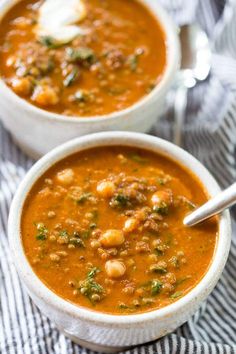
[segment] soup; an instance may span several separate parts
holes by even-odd
[[[165,70],[166,62],[166,50],[165,35],[159,23],[144,5],[135,0],[85,0],[80,2],[84,7],[83,18],[77,23],[73,25],[73,29],[80,28],[80,34],[72,38],[63,38],[68,29],[55,34],[51,28],[52,35],[44,35],[38,29],[40,9],[46,1],[22,0],[11,8],[1,21],[0,30],[0,76],[15,93],[33,104],[48,111],[71,116],[90,116],[103,115],[124,109],[134,104],[151,91],[160,81]],[[64,2],[65,10],[71,1]]]
[[[161,308],[175,302],[196,286],[209,268],[217,241],[218,225],[216,218],[206,222],[199,226],[188,228],[183,225],[182,221],[185,215],[206,201],[208,197],[202,186],[195,176],[173,161],[148,151],[125,147],[116,146],[95,148],[80,152],[57,163],[39,178],[29,193],[23,208],[21,226],[22,242],[27,259],[36,274],[46,286],[62,298],[75,304],[93,310],[117,315],[139,313]]]

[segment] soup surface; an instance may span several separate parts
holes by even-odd
[[[98,311],[115,314],[127,314],[143,312],[163,307],[175,301],[187,293],[199,282],[206,272],[211,262],[217,238],[218,225],[215,218],[197,227],[187,228],[182,225],[183,217],[193,209],[207,200],[207,196],[198,180],[187,171],[173,161],[147,151],[124,147],[105,147],[93,149],[78,153],[58,163],[47,171],[37,182],[29,193],[23,209],[21,229],[25,253],[35,273],[50,289],[68,301]]]
[[[86,15],[79,23],[80,27],[88,32],[65,43],[59,42],[49,36],[38,36],[36,31],[40,7],[45,1],[22,0],[11,9],[4,17],[0,26],[0,73],[2,78],[17,94],[35,105],[50,111],[71,116],[82,116],[101,115],[124,109],[133,104],[151,91],[159,82],[165,69],[166,61],[166,51],[165,36],[161,27],[149,10],[136,0],[84,0]]]

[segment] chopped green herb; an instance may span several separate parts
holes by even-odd
[[[81,47],[76,49],[72,48],[67,48],[66,52],[68,61],[75,63],[75,62],[89,64],[89,65],[93,64],[96,60],[96,57],[94,52],[92,49],[85,47]]]
[[[38,234],[37,236],[36,234],[36,239],[39,240],[46,240],[47,236],[44,234]]]
[[[90,278],[89,278],[80,283],[80,284],[79,288],[81,293],[85,296],[93,303],[94,303],[92,296],[95,294],[103,294],[104,292],[104,290],[102,286],[94,280]]]
[[[183,292],[182,291],[178,291],[176,292],[171,295],[170,296],[171,299],[175,299],[183,295]]]
[[[63,237],[69,237],[68,231],[67,230],[63,230],[59,232],[59,235]]]
[[[79,90],[74,94],[74,98],[76,102],[84,103],[88,101],[90,101],[94,99],[94,95],[93,94],[88,92],[84,90]]]
[[[81,237],[85,239],[88,239],[90,235],[91,231],[90,230],[86,230],[82,232],[81,233]]]
[[[147,163],[149,161],[145,158],[144,158],[137,154],[132,154],[128,156],[130,157],[129,158],[138,163],[143,164]]]
[[[100,296],[97,297],[95,302],[94,298],[95,299],[94,295],[96,294],[97,295],[99,294],[104,295],[105,292],[102,286],[94,280],[94,278],[98,272],[100,272],[99,268],[95,267],[88,272],[87,277],[84,281],[80,282],[79,287],[81,294],[82,294],[88,298],[91,302],[91,303],[96,304],[94,303],[100,300]]]
[[[128,58],[128,64],[131,70],[131,71],[135,72],[136,71],[138,66],[139,58],[141,54],[136,53],[131,55]]]
[[[92,195],[91,193],[82,193],[76,201],[78,204],[81,204],[88,200]]]
[[[173,256],[169,261],[175,268],[179,268],[180,264],[179,259],[175,256]]]
[[[74,97],[77,102],[86,102],[87,96],[84,92],[83,90],[79,90],[75,93]]]
[[[89,226],[90,229],[95,229],[97,227],[96,223],[91,223]]]
[[[163,249],[155,248],[155,252],[158,256],[162,256],[164,254],[164,250]]]
[[[87,239],[89,238],[91,231],[89,230],[85,230],[80,232],[76,231],[73,233],[73,237]]]
[[[98,267],[94,267],[88,272],[87,277],[88,278],[94,278],[96,275],[97,274],[101,271]]]
[[[129,202],[129,198],[126,196],[122,194],[118,194],[114,196],[111,200],[110,205],[113,207],[118,207],[120,208],[125,207],[127,206]]]
[[[161,205],[156,205],[153,207],[153,211],[159,214],[163,215],[167,215],[168,213],[168,205],[164,202],[163,201],[159,204]]]
[[[166,184],[166,183],[165,179],[158,177],[157,180],[158,184],[162,185],[162,186]]]
[[[140,304],[136,304],[128,305],[124,303],[119,302],[121,303],[118,304],[118,308],[121,310],[128,310],[128,312],[132,312],[131,313],[135,311],[138,306],[139,308]]]
[[[73,237],[69,239],[69,244],[72,244],[79,247],[83,247],[84,249],[85,245],[84,243],[80,238],[76,237]]]
[[[160,256],[162,256],[164,253],[166,249],[167,251],[168,247],[167,245],[162,243],[163,244],[157,244],[154,248],[156,254]]]
[[[191,278],[191,275],[188,275],[188,276],[178,279],[177,280],[175,284],[175,286],[177,286],[181,284]]]
[[[160,293],[162,287],[162,283],[158,280],[152,280],[151,285],[151,295],[154,296]]]
[[[192,210],[196,209],[196,205],[190,201],[188,200],[186,200],[186,204],[187,204],[190,210]]]
[[[78,68],[73,68],[73,70],[67,75],[63,81],[64,86],[67,87],[71,86],[76,80],[79,76],[79,72]]]
[[[37,229],[36,239],[39,240],[45,240],[47,239],[48,231],[44,224],[42,223],[36,223],[35,225]]]
[[[167,271],[166,267],[162,266],[157,263],[158,264],[154,264],[150,266],[150,270],[151,272],[163,274],[167,272]]]
[[[55,49],[60,47],[66,44],[67,43],[63,43],[55,41],[51,36],[42,36],[39,40],[39,42],[45,46],[49,49]]]
[[[150,83],[147,88],[146,91],[146,93],[150,93],[156,86],[156,84],[154,83]]]

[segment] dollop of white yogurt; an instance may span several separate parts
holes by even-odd
[[[86,6],[82,0],[45,0],[39,9],[38,22],[35,31],[37,36],[40,37],[48,36],[52,38],[59,43],[67,43],[71,41],[79,35],[85,35],[89,30],[80,27],[77,23],[81,21],[86,17],[87,13]]]

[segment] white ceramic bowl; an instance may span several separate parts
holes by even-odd
[[[100,146],[122,145],[143,148],[169,157],[185,166],[197,176],[211,197],[221,190],[215,180],[202,164],[188,153],[176,146],[164,140],[144,134],[123,132],[106,132],[93,134],[78,138],[54,149],[37,162],[28,173],[20,185],[12,203],[9,218],[9,237],[12,254],[19,275],[36,305],[68,336],[78,343],[91,348],[104,351],[116,350],[154,340],[172,331],[182,324],[197,310],[199,306],[212,290],[216,284],[223,270],[229,252],[231,236],[229,211],[222,212],[219,219],[219,237],[212,262],[206,274],[197,286],[181,299],[161,309],[141,314],[116,316],[92,311],[72,304],[64,300],[48,289],[34,273],[24,254],[20,233],[20,223],[23,204],[28,193],[35,182],[47,169],[58,161],[76,152],[90,148]]]
[[[0,118],[5,126],[11,133],[14,139],[22,149],[30,155],[36,158],[46,153],[56,146],[73,138],[93,132],[113,130],[117,130],[147,132],[162,113],[165,97],[172,84],[179,66],[180,55],[178,38],[175,27],[164,10],[159,6],[157,1],[149,0],[138,0],[148,7],[161,24],[166,35],[167,55],[167,65],[162,79],[155,89],[149,94],[135,104],[126,109],[113,113],[107,115],[87,118],[80,117],[74,118],[48,112],[32,105],[18,96],[0,79]],[[0,4],[0,20],[6,12],[18,0],[3,0]]]

